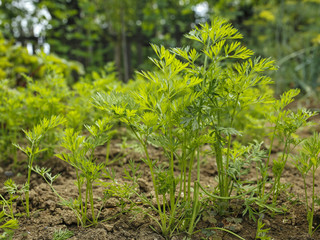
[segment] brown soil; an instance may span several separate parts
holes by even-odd
[[[103,194],[103,187],[95,186],[94,192],[98,208],[102,209],[100,216],[101,221],[97,226],[84,228],[77,226],[77,221],[71,210],[66,207],[60,205],[58,199],[41,177],[33,172],[31,187],[30,198],[32,218],[18,217],[20,227],[16,231],[13,239],[18,240],[28,239],[29,240],[52,239],[54,232],[60,229],[67,229],[74,232],[74,236],[68,239],[74,240],[105,239],[116,239],[159,240],[165,238],[153,230],[150,225],[158,231],[156,224],[147,216],[141,213],[127,211],[121,215],[118,198],[111,198],[103,205],[98,201]],[[289,239],[320,239],[320,231],[316,232],[312,238],[308,238],[306,212],[305,207],[302,203],[304,199],[304,190],[301,175],[292,165],[287,164],[281,182],[290,184],[287,190],[279,199],[279,205],[288,208],[284,213],[271,216],[266,212],[262,218],[266,228],[270,228],[268,235],[274,240]],[[209,204],[196,228],[203,229],[213,227],[219,227],[232,230],[246,240],[255,239],[257,223],[249,219],[248,215],[242,216],[243,202],[234,200],[231,203],[229,216],[221,217],[213,215],[214,209]],[[55,157],[50,160],[36,164],[52,168],[54,173],[62,173],[54,185],[59,193],[66,199],[77,196],[77,191],[74,183],[75,173],[73,168]],[[139,154],[132,150],[119,161],[109,167],[115,169],[117,181],[123,181],[123,170],[127,165],[130,158],[141,164],[139,171],[142,175],[138,182],[141,192],[152,193],[152,184],[147,166],[142,162]],[[201,175],[201,182],[203,186],[216,186],[215,177],[217,173],[214,159],[207,158],[203,165]],[[208,236],[201,232],[193,236],[192,239],[209,239],[213,240],[224,239],[228,240],[238,238],[223,231],[207,232]],[[14,180],[21,185],[25,182],[26,169],[14,170]],[[7,178],[5,172],[13,170],[8,166],[1,166],[0,183],[4,182]],[[119,141],[113,141],[111,147],[111,157],[120,152]],[[160,149],[151,148],[151,155],[152,159],[163,159]],[[105,148],[100,148],[96,153],[97,158],[101,161],[105,158]],[[320,210],[315,213],[315,224],[320,224]],[[320,174],[317,174],[316,187],[316,192],[319,193],[319,186]],[[184,235],[178,235],[171,238],[176,240],[184,239]],[[254,179],[256,173],[252,171],[246,178]],[[22,211],[22,206],[18,204],[15,209]],[[310,189],[312,181],[308,177],[308,186]],[[310,136],[310,130],[301,133]],[[134,202],[140,201],[132,197]],[[5,194],[2,189],[0,194]],[[142,205],[141,207],[149,207]]]

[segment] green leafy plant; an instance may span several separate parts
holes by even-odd
[[[259,218],[257,222],[257,229],[255,239],[266,240],[272,240],[270,239],[272,238],[267,235],[269,230],[271,229],[269,228],[266,229],[264,228],[265,224],[263,223],[261,218]]]
[[[152,45],[155,52],[159,55],[160,61],[153,59],[153,62],[160,67],[161,72],[153,73],[142,72],[141,74],[151,81],[139,90],[131,95],[120,93],[112,93],[109,95],[98,94],[94,101],[96,105],[112,114],[121,121],[127,124],[143,148],[146,157],[144,161],[149,167],[155,192],[155,197],[157,205],[156,210],[160,216],[160,220],[159,224],[163,234],[170,236],[176,227],[177,211],[176,188],[179,181],[174,175],[174,157],[182,158],[177,152],[182,143],[186,146],[190,144],[186,135],[187,130],[182,128],[179,117],[183,114],[183,109],[200,94],[193,93],[193,87],[202,81],[197,77],[188,76],[180,77],[179,74],[188,64],[183,64],[168,50]],[[165,153],[169,160],[168,164],[164,169],[157,171],[156,162],[150,158],[148,147],[150,144],[163,147]],[[178,137],[182,137],[185,133],[185,141],[181,143]],[[161,177],[165,173],[169,175],[165,180]],[[183,154],[186,158],[186,147]],[[177,195],[181,195],[182,187]],[[150,96],[150,92],[155,93]],[[186,173],[180,176],[186,176]],[[169,201],[166,200],[168,195]]]
[[[30,143],[30,146],[25,147],[21,147],[20,145],[14,143],[14,145],[28,156],[28,162],[27,164],[28,170],[26,186],[25,199],[25,208],[27,217],[31,216],[30,215],[29,196],[30,186],[31,174],[34,161],[37,154],[46,150],[47,149],[40,149],[40,143],[47,131],[63,123],[64,123],[65,119],[63,117],[57,116],[53,116],[49,119],[45,118],[41,120],[39,124],[35,125],[32,130],[23,130],[25,134],[27,139]]]
[[[57,157],[73,166],[76,171],[76,185],[78,189],[78,197],[75,202],[73,208],[75,208],[77,212],[77,216],[82,226],[86,226],[89,219],[87,213],[90,204],[91,216],[90,224],[94,225],[98,222],[94,210],[93,189],[93,185],[101,175],[101,170],[105,168],[105,163],[96,163],[94,156],[94,152],[97,147],[104,144],[110,140],[110,136],[109,131],[112,126],[110,118],[104,118],[104,119],[96,121],[95,125],[87,125],[85,126],[91,135],[89,137],[81,136],[80,133],[71,128],[67,128],[65,131],[65,135],[61,143],[62,146],[70,152],[64,153],[56,154]],[[83,185],[85,185],[85,193],[82,192]],[[83,202],[83,197],[85,198],[84,203]]]
[[[304,141],[302,145],[302,149],[299,155],[294,157],[294,164],[301,174],[303,179],[304,186],[305,192],[305,202],[307,215],[308,225],[308,232],[311,237],[315,231],[320,227],[320,224],[313,230],[313,222],[315,207],[316,198],[315,187],[315,183],[316,171],[320,165],[320,133],[314,133],[313,135]],[[306,178],[310,171],[312,175],[312,187],[311,206],[311,210],[309,204],[309,199],[307,189],[307,185]]]
[[[54,232],[52,240],[66,240],[71,237],[74,236],[74,233],[71,231],[67,229],[59,229],[59,230]]]
[[[271,103],[272,97],[269,91],[265,91],[265,86],[272,82],[270,78],[261,73],[276,69],[273,60],[260,58],[251,59],[253,52],[240,44],[236,39],[241,39],[242,35],[225,20],[217,17],[211,24],[204,24],[189,33],[186,37],[200,44],[200,51],[189,47],[182,48],[166,49],[162,46],[151,45],[158,58],[150,58],[160,71],[139,73],[148,81],[142,84],[140,88],[131,94],[118,93],[114,92],[107,94],[98,93],[94,100],[95,105],[126,124],[136,137],[144,150],[145,157],[144,161],[149,167],[154,189],[157,208],[153,208],[159,215],[160,221],[156,221],[159,225],[164,236],[171,236],[174,230],[186,231],[191,235],[199,218],[201,211],[200,186],[200,175],[201,147],[205,144],[209,144],[215,154],[218,170],[218,195],[213,198],[218,199],[221,212],[226,210],[233,191],[241,189],[240,179],[243,163],[242,159],[246,149],[241,147],[233,149],[232,142],[233,137],[242,134],[233,127],[239,113],[251,106],[257,104]],[[151,144],[162,148],[168,160],[162,167],[157,161],[150,158],[148,149]],[[174,176],[175,163],[179,166],[179,177]],[[196,175],[196,180],[190,180],[194,168]],[[241,190],[238,194],[245,194]]]
[[[302,127],[308,125],[307,119],[317,114],[316,113],[308,110],[302,109],[298,109],[296,113],[291,110],[286,108],[287,105],[290,104],[299,93],[299,89],[293,89],[286,92],[281,96],[280,100],[275,101],[274,106],[274,112],[268,115],[268,118],[271,123],[274,124],[271,139],[266,165],[268,168],[272,149],[275,137],[277,137],[280,142],[284,144],[284,149],[279,159],[273,161],[273,166],[272,170],[275,178],[273,185],[272,190],[273,197],[272,198],[274,204],[277,200],[278,196],[280,192],[280,179],[289,156],[292,149],[298,145],[302,141],[296,134],[297,130]],[[267,167],[262,173],[263,184],[262,193],[262,198],[264,195],[265,181],[268,176],[267,173]]]
[[[0,230],[4,231],[3,232],[0,236],[0,239],[9,240],[9,239],[11,240],[13,236],[13,230],[18,229],[19,227],[18,220],[14,218],[12,218],[8,220],[8,217],[7,217],[5,212],[2,210],[0,213]]]
[[[15,204],[19,201],[21,201],[25,209],[24,201],[23,203],[23,197],[26,193],[28,191],[27,184],[27,183],[20,187],[11,179],[9,179],[4,182],[4,190],[8,193],[9,197],[10,198],[6,198],[0,194],[1,201],[0,202],[3,205],[2,208],[5,214],[12,219],[15,219],[15,213],[14,204]]]
[[[269,92],[263,91],[265,86],[272,83],[271,79],[262,73],[269,70],[275,70],[274,61],[270,59],[258,58],[251,59],[254,52],[244,46],[237,40],[242,38],[241,34],[225,20],[220,18],[215,18],[211,26],[207,24],[202,25],[189,33],[187,37],[200,43],[202,54],[190,50],[190,54],[196,55],[199,59],[203,59],[203,64],[199,65],[181,49],[173,49],[177,54],[190,63],[188,70],[191,73],[204,79],[197,89],[201,92],[201,98],[198,99],[192,107],[193,111],[190,111],[190,117],[195,124],[201,128],[207,130],[207,135],[210,140],[209,143],[215,155],[218,171],[218,187],[220,198],[221,211],[227,208],[228,202],[235,185],[232,177],[229,172],[237,163],[237,158],[232,158],[232,140],[234,136],[240,136],[241,132],[235,128],[235,123],[239,114],[250,106],[269,103],[273,99]],[[254,95],[252,89],[256,89],[258,91]]]
[[[16,89],[11,89],[9,80],[1,80],[0,93],[0,97],[2,100],[0,104],[0,131],[1,135],[0,140],[0,147],[2,154],[1,160],[4,161],[8,157],[12,156],[14,165],[14,168],[17,164],[17,148],[11,145],[12,141],[16,141],[20,134],[19,133],[21,127],[25,121],[23,117],[23,99],[25,98],[25,94],[20,92]]]

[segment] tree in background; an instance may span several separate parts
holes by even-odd
[[[115,0],[62,0],[52,1],[48,0],[28,1],[29,7],[22,4],[23,0],[3,0],[1,4],[1,13],[5,13],[1,22],[2,26],[6,25],[5,38],[13,37],[23,44],[31,43],[36,50],[44,41],[50,45],[50,51],[55,53],[64,58],[80,61],[88,71],[102,67],[106,62],[114,61],[118,70],[120,79],[126,81],[133,75],[133,70],[141,66],[149,53],[149,43],[152,41],[169,46],[179,45],[182,37],[188,31],[195,20],[192,8],[198,1],[150,0],[125,0],[121,1]],[[27,31],[22,27],[24,23],[14,20],[28,18],[30,14],[34,17],[39,15],[49,23],[42,22],[43,31],[38,35],[33,31],[29,31],[28,38],[16,37],[23,35]],[[27,28],[32,29],[36,27],[34,23],[28,21]],[[43,12],[47,12],[49,16],[44,16]],[[41,34],[42,41],[38,41]]]
[[[210,21],[210,17],[219,15],[228,19],[244,34],[248,46],[260,55],[265,56],[273,56],[281,67],[275,76],[277,93],[281,92],[287,88],[297,86],[303,89],[307,94],[312,94],[319,84],[320,69],[318,68],[320,56],[319,44],[320,40],[320,24],[318,20],[320,13],[320,0],[246,0],[242,1],[228,0],[210,0],[206,1],[194,0],[121,0],[55,0],[0,0],[0,25],[5,38],[14,38],[25,46],[30,43],[35,50],[45,45],[50,46],[50,51],[64,58],[80,61],[88,72],[100,68],[110,61],[114,61],[120,79],[127,81],[133,74],[135,69],[142,68],[146,69],[151,68],[146,56],[152,56],[149,46],[150,42],[167,46],[165,47],[186,45],[182,37],[191,27],[200,22]],[[195,8],[199,4],[204,5],[202,17],[197,14]]]

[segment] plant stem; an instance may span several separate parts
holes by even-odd
[[[289,152],[290,148],[290,145],[289,140],[286,140],[285,143],[285,145],[282,157],[281,164],[282,164],[280,169],[279,172],[275,173],[277,174],[274,184],[273,189],[273,203],[276,203],[278,195],[279,195],[280,179],[287,161],[288,159]]]
[[[276,123],[274,127],[274,130],[271,139],[268,155],[265,171],[262,174],[262,186],[261,199],[263,199],[265,192],[265,187],[266,181],[268,174],[267,170],[268,170],[270,160],[271,152],[272,150],[275,137],[277,128],[278,127],[278,123],[280,119],[280,113],[277,118]]]
[[[308,218],[309,225],[308,228],[309,235],[312,236],[313,234],[312,228],[313,226],[314,209],[315,201],[315,173],[316,169],[314,165],[313,164],[312,171],[312,184],[313,182],[312,187],[312,206],[310,216]]]
[[[31,152],[29,157],[28,166],[28,171],[27,186],[27,190],[25,194],[26,202],[26,212],[28,218],[30,216],[29,201],[30,182],[31,180],[31,172],[34,159],[35,145],[35,141],[32,141]]]
[[[110,141],[107,142],[106,151],[106,167],[108,165],[109,161],[110,147]]]
[[[83,223],[81,224],[85,224],[84,213],[83,209],[82,196],[82,192],[81,188],[82,186],[81,181],[78,170],[76,167],[76,174],[77,180],[78,192],[79,194],[78,199],[80,206],[80,210],[82,218],[81,222]]]
[[[195,153],[193,152],[196,150],[191,150],[193,151],[191,157],[190,162],[189,160],[188,175],[188,189],[187,196],[188,194],[187,200],[190,204],[191,198],[191,179],[192,169],[194,161],[194,157]]]
[[[90,200],[92,215],[92,220],[93,224],[96,224],[96,222],[94,210],[93,196],[93,192],[92,183],[91,180],[89,185],[90,189],[89,187]]]

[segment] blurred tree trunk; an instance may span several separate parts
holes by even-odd
[[[114,49],[114,59],[116,68],[119,74],[119,78],[122,79],[121,68],[121,40],[120,42],[121,37],[118,35],[115,42],[114,43],[115,48]]]
[[[123,81],[126,82],[128,81],[129,77],[129,72],[128,55],[128,49],[126,37],[126,28],[124,18],[124,11],[122,8],[121,13],[121,33],[122,39],[121,37],[122,42],[122,46],[123,64],[123,68],[124,76]]]

